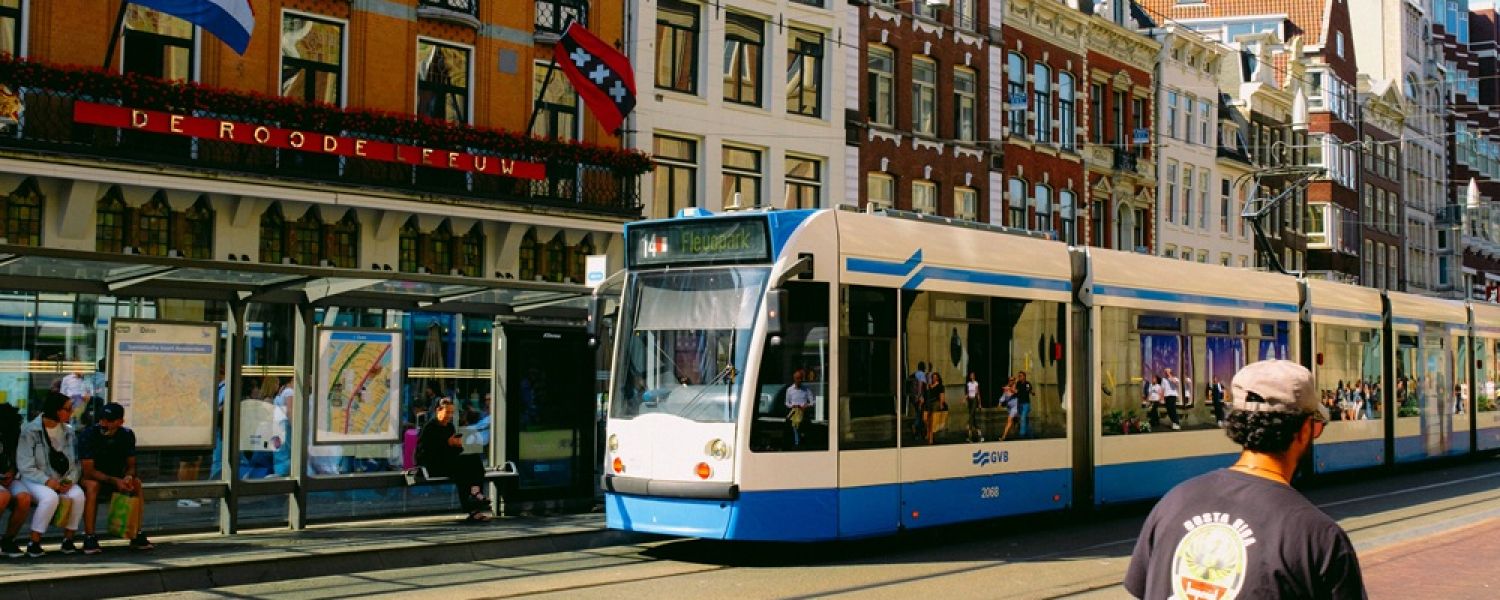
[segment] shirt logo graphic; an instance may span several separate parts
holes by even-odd
[[[1246,580],[1247,548],[1255,543],[1254,533],[1244,522],[1224,513],[1205,513],[1182,523],[1188,532],[1179,542],[1173,554],[1171,580],[1174,600],[1231,600],[1237,597]]]

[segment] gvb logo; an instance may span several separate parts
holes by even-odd
[[[1008,451],[998,450],[977,450],[971,456],[971,460],[972,464],[979,467],[983,467],[991,464],[1008,463]]]

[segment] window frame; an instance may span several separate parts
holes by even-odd
[[[682,208],[695,207],[700,205],[698,179],[702,161],[702,156],[700,150],[701,140],[691,137],[655,132],[652,137],[653,151],[653,192],[661,190],[662,182],[660,178],[665,174],[672,176],[667,188],[669,192],[677,189],[677,177],[684,174],[690,178],[690,184],[686,187],[690,195],[685,204],[678,206],[678,198],[673,194],[668,194],[665,217],[669,218]],[[668,155],[660,151],[658,144],[659,139],[686,143],[691,157],[687,159]],[[657,206],[661,206],[660,200],[663,195],[659,193],[653,193],[653,200]]]
[[[824,32],[792,26],[788,27],[787,44],[787,90],[791,89],[791,81],[795,73],[800,84],[799,89],[806,90],[809,85],[813,90],[810,109],[804,102],[806,93],[794,95],[788,91],[786,107],[787,113],[813,118],[823,118],[824,93],[823,78],[826,36]],[[815,36],[816,44],[806,41],[799,41],[796,37],[799,33],[805,36]],[[810,76],[807,67],[809,60],[813,66]],[[794,63],[798,65],[800,69],[794,69]],[[793,98],[798,99],[794,105]]]
[[[572,141],[581,139],[582,116],[579,96],[566,78],[554,70],[551,77],[542,76],[547,89],[534,89],[532,97],[532,110],[536,113],[533,117],[532,135],[543,139]],[[559,84],[571,95],[572,105],[567,105],[548,101],[546,92]],[[533,64],[533,81],[538,88],[542,83],[536,83],[536,73],[538,68],[553,69],[549,61],[536,60]],[[564,116],[571,116],[571,131],[563,132],[558,121]]]
[[[825,160],[820,158],[791,154],[787,154],[784,158],[784,203],[787,209],[820,209],[823,203],[822,197],[824,166]],[[794,175],[794,161],[812,165],[814,175],[810,178]],[[806,206],[802,201],[804,192],[812,192],[813,201],[811,206]],[[785,202],[788,198],[796,202]]]
[[[766,20],[752,15],[730,11],[725,14],[725,53],[726,59],[721,69],[724,77],[722,98],[726,102],[748,106],[763,107],[763,96],[765,73]],[[743,54],[750,48],[754,48],[754,69],[753,96],[747,100],[744,96],[744,65],[748,62]],[[740,26],[745,26],[744,21],[753,21],[757,26],[758,42],[734,33],[730,25],[731,20],[740,21]],[[728,60],[730,43],[740,44],[733,55],[738,62]],[[731,66],[736,64],[741,66],[735,70],[732,84],[729,71]],[[731,95],[731,84],[736,92]]]
[[[1026,66],[1027,62],[1025,56],[1017,52],[1008,52],[1006,66],[1006,95],[1005,102],[1007,106],[1012,105],[1012,100],[1017,97],[1023,98],[1023,103],[1028,101],[1029,97],[1026,92]],[[1018,137],[1023,137],[1027,135],[1026,116],[1028,112],[1027,107],[1006,110],[1007,118],[1007,130],[1009,134]]]
[[[746,194],[742,188],[745,183],[752,183],[755,189],[749,198],[750,202],[749,206],[761,206],[761,198],[765,188],[767,149],[728,143],[724,143],[721,148],[722,193],[721,204],[729,207],[734,193],[740,194],[739,206],[745,206]],[[753,158],[754,167],[732,166],[728,160],[731,153],[744,153]]]
[[[194,82],[199,81],[200,57],[200,27],[188,22],[191,27],[192,33],[186,44],[171,41],[184,39],[178,37],[131,29],[126,22],[121,24],[121,34],[119,40],[119,62],[118,73],[122,75],[126,73],[128,43],[132,37],[149,41],[155,42],[160,46],[159,50],[169,46],[184,48],[188,50],[188,73],[185,81]],[[160,12],[145,6],[135,5],[141,10]],[[164,13],[160,13],[171,18],[186,20]]]
[[[1051,67],[1042,62],[1038,61],[1032,64],[1033,112],[1034,122],[1031,129],[1033,139],[1038,143],[1051,144],[1052,126],[1052,71]]]
[[[658,0],[656,14],[656,26],[654,33],[657,44],[656,55],[653,60],[653,82],[656,89],[695,95],[699,93],[700,46],[702,42],[703,24],[702,5],[678,0]],[[663,9],[669,7],[682,11],[692,10],[692,27],[685,27],[663,20],[662,15]],[[690,36],[691,47],[690,52],[684,55],[678,47],[679,34],[685,33]],[[671,49],[667,51],[661,46],[663,28],[670,30]],[[663,83],[662,61],[664,57],[669,58],[668,81]],[[687,84],[685,88],[677,86],[676,80],[681,79],[684,72],[687,76]],[[689,65],[679,64],[678,57],[687,56]]]
[[[953,70],[954,124],[954,138],[961,141],[972,142],[978,139],[978,122],[977,118],[978,106],[978,73],[972,69],[956,65]],[[967,91],[959,83],[963,80],[968,80]]]
[[[331,104],[342,108],[346,104],[348,79],[345,74],[349,56],[349,33],[347,20],[325,15],[287,8],[281,10],[281,29],[277,34],[282,37],[285,32],[285,23],[288,17],[338,27],[340,42],[339,63],[330,71],[327,64],[303,58],[288,57],[283,48],[278,51],[278,72],[280,76],[278,90],[283,97],[288,97],[285,92],[287,65],[292,63],[307,72],[315,71],[334,74],[337,78],[337,100]],[[305,92],[301,98],[305,102],[322,101],[314,97],[316,91],[315,80],[309,78],[305,83]]]
[[[26,48],[29,37],[27,29],[28,25],[28,8],[29,0],[19,0],[15,8],[5,7],[0,7],[0,19],[12,18],[15,22],[14,38],[10,41],[14,46],[15,51],[10,54],[16,57],[27,57],[28,53]]]
[[[417,40],[417,56],[420,60],[422,44],[436,46],[434,52],[438,52],[445,46],[449,48],[464,51],[466,60],[465,85],[462,91],[464,97],[465,113],[462,120],[451,120],[446,114],[447,101],[444,95],[452,93],[458,88],[452,84],[424,82],[420,62],[415,65],[415,81],[413,98],[414,114],[420,117],[442,120],[467,125],[472,124],[474,103],[474,68],[475,52],[473,46],[433,37],[418,35]],[[438,116],[422,113],[422,95],[424,88],[444,99],[443,103],[445,116]]]
[[[1059,71],[1057,88],[1058,108],[1058,122],[1059,126],[1058,139],[1059,147],[1066,150],[1076,150],[1077,146],[1076,101],[1076,79],[1070,71]]]
[[[938,131],[938,101],[937,97],[938,83],[938,62],[928,55],[914,54],[912,58],[911,93],[912,93],[911,125],[913,133],[930,136],[936,136]],[[919,63],[928,66],[922,70],[931,74],[930,81],[918,80]],[[929,122],[926,127],[921,126],[924,115]]]
[[[866,108],[868,121],[872,124],[888,127],[894,127],[896,122],[896,103],[895,78],[897,53],[894,49],[886,46],[870,45],[867,51],[866,70],[866,80],[868,99]],[[874,64],[878,54],[886,63],[887,70],[877,70]],[[885,114],[883,119],[880,111],[882,101],[884,104]]]

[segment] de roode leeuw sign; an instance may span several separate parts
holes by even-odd
[[[487,174],[534,180],[545,179],[545,167],[542,163],[520,161],[456,151],[390,143],[345,136],[237,122],[233,121],[79,101],[74,103],[74,120],[82,124],[123,128],[153,133],[193,137],[202,139],[301,151]]]

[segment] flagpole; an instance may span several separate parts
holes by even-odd
[[[127,8],[132,3],[128,0],[122,0],[112,32],[103,66],[105,70],[109,69],[113,61],[116,49],[119,43],[127,12]]]

